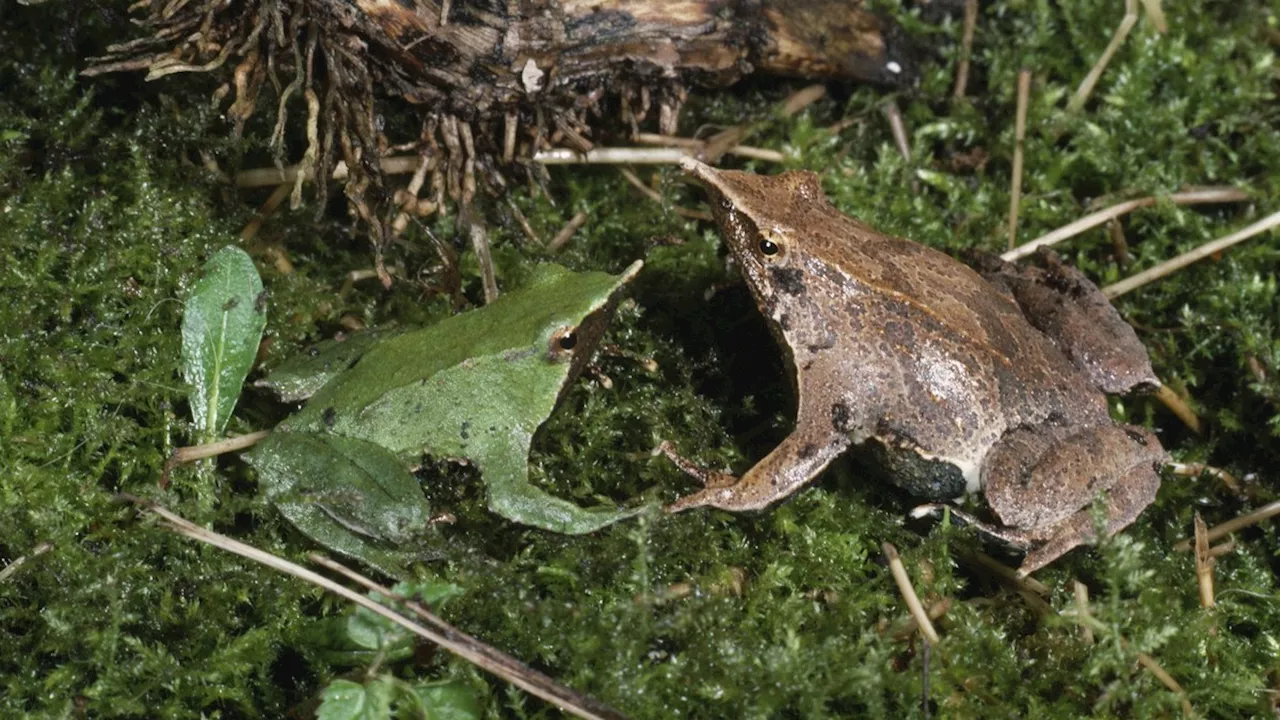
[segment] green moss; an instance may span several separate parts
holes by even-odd
[[[1217,609],[1200,610],[1190,557],[1170,551],[1199,510],[1211,524],[1275,498],[1280,467],[1280,327],[1274,232],[1120,299],[1167,383],[1188,390],[1213,431],[1198,439],[1151,400],[1118,401],[1118,413],[1156,427],[1177,459],[1220,464],[1246,480],[1247,499],[1233,497],[1211,479],[1168,478],[1157,501],[1124,536],[1070,555],[1041,573],[1054,611],[1072,609],[1071,579],[1088,584],[1097,642],[1085,645],[1072,618],[1042,615],[1015,594],[953,559],[952,548],[976,545],[968,532],[902,526],[911,499],[843,463],[783,506],[755,515],[653,513],[587,537],[565,537],[510,525],[483,510],[480,483],[463,467],[436,465],[421,472],[432,506],[453,509],[460,521],[439,531],[439,560],[419,571],[465,588],[444,611],[459,626],[637,717],[920,716],[922,646],[898,635],[907,614],[879,554],[885,540],[899,547],[925,601],[952,599],[929,670],[937,716],[1175,717],[1180,699],[1135,663],[1139,651],[1159,660],[1205,717],[1250,717],[1268,712],[1279,635],[1274,524],[1239,533],[1239,549],[1217,561]],[[144,85],[133,75],[80,80],[81,59],[130,30],[119,16],[77,16],[66,3],[12,8],[0,23],[0,251],[0,565],[25,556],[27,563],[0,582],[0,715],[276,717],[304,704],[340,672],[307,634],[345,605],[299,583],[172,535],[111,500],[119,490],[151,496],[197,522],[295,559],[312,548],[257,498],[254,476],[235,458],[177,471],[167,491],[155,486],[167,452],[191,436],[178,368],[180,301],[207,254],[233,240],[262,195],[229,193],[195,161],[203,150],[232,167],[266,164],[261,126],[235,142],[207,101],[212,78]],[[1248,187],[1252,202],[1185,209],[1162,203],[1123,220],[1134,264],[1119,265],[1104,227],[1069,241],[1061,252],[1104,284],[1280,210],[1280,138],[1275,53],[1258,29],[1280,21],[1263,3],[1165,3],[1172,30],[1162,36],[1140,21],[1080,114],[1062,110],[1123,13],[1120,2],[986,2],[977,37],[969,102],[950,99],[959,23],[931,26],[889,3],[934,48],[918,87],[895,98],[912,133],[912,158],[898,156],[872,88],[836,92],[792,120],[768,122],[750,142],[794,152],[790,166],[818,169],[834,203],[879,227],[947,250],[1005,245],[1016,71],[1034,69],[1019,238],[1026,241],[1115,200],[1213,183]],[[601,357],[535,443],[533,476],[566,498],[669,499],[691,485],[649,450],[664,438],[709,464],[745,468],[788,432],[790,398],[774,343],[709,228],[670,212],[702,197],[669,171],[662,174],[663,207],[641,198],[610,168],[552,170],[554,201],[520,191],[512,199],[545,240],[580,210],[592,218],[557,258],[572,267],[618,270],[640,255],[648,264]],[[342,277],[371,263],[364,241],[350,238],[340,214],[303,209],[271,218],[262,241],[284,245],[297,270],[287,276],[259,262],[271,295],[269,364],[334,331],[345,314],[371,324],[430,322],[451,309],[408,281],[387,292]],[[695,99],[686,127],[765,117],[790,86],[757,83],[742,92]],[[538,256],[499,202],[489,218],[501,282],[515,284]],[[231,423],[235,432],[268,427],[289,411],[249,390]],[[547,708],[492,681],[491,715],[548,716]],[[468,674],[438,655],[389,667],[404,678]],[[431,243],[416,228],[391,259],[414,269],[431,257]],[[979,169],[952,167],[951,157],[981,148],[989,160]],[[463,253],[464,290],[479,297],[475,264]],[[449,243],[451,217],[431,225]],[[835,135],[825,128],[842,117],[852,122]]]

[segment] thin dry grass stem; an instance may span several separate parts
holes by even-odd
[[[1140,0],[1145,11],[1147,17],[1152,23],[1156,30],[1161,34],[1166,34],[1169,29],[1168,24],[1162,9],[1162,0]]]
[[[1125,0],[1125,14],[1108,45],[1103,53],[1082,82],[1075,94],[1068,103],[1067,108],[1068,112],[1076,112],[1082,108],[1099,80],[1106,67],[1115,53],[1123,43],[1139,18],[1137,0]]]
[[[1073,579],[1073,591],[1075,603],[1075,610],[1078,620],[1082,640],[1087,644],[1093,644],[1095,640],[1092,626],[1083,619],[1091,617],[1089,606],[1089,593],[1088,588],[1085,584]]]
[[[1122,267],[1128,266],[1132,261],[1122,223],[1117,219],[1112,219],[1107,223],[1108,233],[1112,243],[1113,251],[1117,264]]]
[[[276,244],[272,244],[264,247],[261,252],[264,259],[271,263],[277,272],[282,275],[288,275],[294,272],[294,266],[282,246]]]
[[[909,138],[902,115],[895,101],[890,100],[881,107],[890,127],[891,133],[898,151],[905,161],[911,161],[911,151]]]
[[[518,224],[527,238],[534,244],[543,247],[544,243],[539,235],[532,227],[526,217],[515,202],[508,196],[507,203]]]
[[[1241,529],[1257,524],[1280,514],[1280,501],[1275,501],[1248,513],[1244,514],[1208,529],[1206,536],[1208,542],[1213,542]],[[1187,551],[1192,549],[1194,541],[1193,537],[1178,542],[1172,547],[1177,551]]]
[[[596,720],[617,720],[626,717],[616,711],[559,683],[552,678],[485,644],[431,614],[419,605],[412,610],[433,627],[423,626],[395,611],[325,577],[289,561],[228,537],[197,526],[163,507],[143,498],[123,494],[117,497],[132,503],[161,518],[161,525],[176,533],[238,555],[331,592],[395,623],[488,672],[578,717]]]
[[[755,147],[739,145],[729,149],[728,153],[741,157],[763,161],[780,163],[784,162],[789,158],[786,154],[778,151]]]
[[[885,542],[882,547],[894,579],[911,615],[920,629],[923,636],[931,643],[936,645],[939,641],[939,637],[928,615],[924,609],[916,593],[898,552],[891,543]]]
[[[292,191],[292,184],[283,183],[278,185],[269,197],[259,208],[253,217],[240,232],[241,239],[246,242],[250,241],[257,235],[266,219],[275,212]]]
[[[378,278],[377,270],[370,268],[349,271],[344,277],[344,288],[361,281]]]
[[[936,621],[942,618],[951,608],[954,601],[950,598],[944,598],[930,605],[926,614],[931,621]],[[919,624],[914,616],[909,616],[903,625],[892,633],[895,640],[906,640],[918,630]]]
[[[1103,294],[1110,298],[1115,298],[1156,280],[1160,279],[1202,259],[1209,257],[1243,241],[1280,226],[1280,210],[1234,233],[1177,256],[1151,268],[1112,285],[1102,288]]]
[[[1015,138],[1010,196],[1010,206],[1008,222],[1008,247],[1011,251],[1017,244],[1016,242],[1023,169],[1027,111],[1032,73],[1024,67],[1017,76],[1016,101]]]
[[[1020,577],[1014,569],[979,551],[964,550],[957,552],[957,556],[963,561],[987,571],[994,575],[999,579],[1014,588],[1038,596],[1049,597],[1051,593],[1050,588],[1033,577]]]
[[[709,137],[704,144],[694,155],[699,159],[710,164],[715,164],[731,148],[738,146],[761,126],[762,122],[750,122],[729,127]],[[801,89],[793,93],[776,107],[774,117],[791,117],[827,94],[825,85],[815,84]]]
[[[814,84],[801,89],[793,93],[784,100],[779,108],[779,113],[784,117],[792,116],[816,102],[825,96],[827,92],[826,84]]]
[[[699,139],[650,133],[636,133],[632,139],[641,144],[688,149],[695,155],[706,146],[707,142]],[[768,149],[741,145],[737,145],[728,149],[727,154],[737,155],[748,158],[774,162],[785,162],[789,157],[783,152]]]
[[[588,219],[588,214],[585,212],[577,212],[556,235],[547,246],[548,252],[555,253],[560,251],[571,240],[575,233],[585,225]]]
[[[0,570],[0,583],[3,583],[15,574],[28,562],[50,551],[53,547],[52,543],[45,541],[37,544],[28,554],[17,557],[11,562]]]
[[[499,297],[499,289],[496,282],[496,271],[492,257],[491,246],[487,228],[482,220],[473,216],[469,205],[463,205],[460,210],[459,217],[459,222],[465,229],[471,240],[480,268],[486,305],[490,304]]]
[[[957,67],[953,98],[960,99],[965,96],[969,75],[972,49],[979,7],[978,0],[965,0],[963,18],[962,40],[960,54]]]
[[[1149,671],[1163,684],[1171,691],[1178,695],[1181,703],[1184,716],[1193,718],[1194,712],[1186,692],[1174,678],[1153,658],[1149,654],[1138,652],[1137,657],[1138,662]]]
[[[439,24],[441,28],[447,26],[448,22],[448,17],[451,7],[451,0],[442,0],[441,4]]]
[[[173,451],[163,467],[158,486],[162,489],[167,489],[172,470],[179,465],[244,449],[253,446],[270,434],[271,430],[263,430],[211,443],[193,446],[180,447]]]
[[[652,201],[662,203],[662,197],[657,191],[647,185],[635,172],[628,168],[619,166],[618,171],[627,181],[630,184]]]
[[[1160,198],[1153,196],[1125,201],[1090,214],[1037,238],[1001,255],[1002,259],[1011,262],[1032,254],[1040,248],[1056,244],[1135,210],[1156,205]],[[1248,201],[1250,195],[1236,187],[1220,186],[1183,191],[1169,195],[1166,199],[1176,205],[1189,205]]]
[[[1191,430],[1198,435],[1202,435],[1204,431],[1203,423],[1197,414],[1178,393],[1173,390],[1166,384],[1162,384],[1153,396],[1177,417]]]
[[[619,167],[619,171],[629,183],[652,201],[663,204],[662,196],[656,191],[643,182],[635,172],[625,167]],[[683,217],[705,221],[713,221],[713,216],[709,213],[676,206],[671,208],[672,212]]]
[[[687,157],[690,153],[679,148],[641,147],[598,147],[586,152],[580,152],[565,148],[556,148],[540,151],[534,155],[534,161],[547,165],[582,164],[678,164],[681,158]]]
[[[1242,493],[1243,489],[1238,479],[1228,472],[1220,468],[1201,463],[1170,463],[1166,466],[1177,475],[1187,477],[1195,477],[1205,474],[1213,476],[1219,480],[1233,493],[1238,495]]]
[[[1213,568],[1215,560],[1209,553],[1210,547],[1207,528],[1200,514],[1197,512],[1194,517],[1195,571],[1199,593],[1201,608],[1209,609],[1215,607]]]
[[[270,434],[271,430],[264,430],[238,436],[215,442],[194,446],[181,447],[174,450],[170,457],[170,463],[177,464],[183,464],[240,450],[253,446]]]
[[[1228,554],[1235,551],[1237,545],[1234,539],[1231,539],[1226,542],[1216,545],[1210,546],[1207,553],[1208,557],[1215,558]]]

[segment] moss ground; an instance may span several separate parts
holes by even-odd
[[[429,540],[440,559],[417,571],[464,587],[446,614],[465,629],[636,717],[921,717],[922,646],[898,634],[906,614],[878,550],[885,540],[899,546],[925,600],[953,599],[928,668],[932,712],[944,717],[1179,717],[1181,701],[1136,662],[1146,652],[1180,682],[1198,716],[1251,717],[1271,714],[1280,673],[1277,532],[1271,524],[1237,534],[1238,549],[1218,560],[1216,610],[1200,609],[1191,558],[1171,550],[1199,510],[1212,525],[1280,495],[1280,241],[1274,232],[1125,297],[1117,304],[1150,349],[1158,374],[1192,397],[1211,429],[1197,438],[1152,400],[1116,401],[1116,413],[1156,428],[1177,460],[1215,463],[1248,480],[1243,498],[1206,479],[1167,478],[1158,500],[1129,531],[1098,548],[1077,551],[1038,575],[1052,590],[1049,614],[952,558],[976,541],[964,532],[903,526],[911,499],[842,464],[789,502],[761,515],[650,515],[584,538],[514,527],[483,511],[475,478],[443,467],[423,480],[432,502],[460,517]],[[207,255],[232,241],[261,196],[229,191],[201,167],[201,152],[218,156],[226,166],[264,164],[261,125],[236,142],[207,101],[215,80],[198,76],[144,86],[137,77],[77,78],[84,58],[132,31],[117,2],[105,13],[56,2],[9,7],[0,19],[0,507],[0,567],[25,556],[24,565],[0,576],[0,717],[277,717],[303,705],[343,668],[332,664],[308,638],[317,620],[346,610],[314,589],[160,530],[110,499],[120,490],[153,497],[191,520],[296,559],[313,549],[256,497],[253,474],[235,458],[179,471],[165,492],[155,485],[167,452],[190,435],[178,361],[181,299]],[[795,118],[770,122],[752,142],[790,152],[790,166],[818,169],[835,204],[883,229],[949,250],[1002,247],[1008,202],[1016,71],[1034,70],[1019,239],[1025,241],[1112,201],[1195,185],[1232,184],[1249,189],[1251,202],[1186,209],[1162,203],[1123,220],[1134,263],[1122,267],[1103,228],[1068,242],[1061,252],[1103,285],[1280,209],[1280,113],[1276,51],[1280,12],[1265,3],[1167,1],[1168,35],[1141,21],[1080,114],[1062,108],[1121,18],[1121,2],[1011,0],[983,4],[968,103],[950,100],[959,25],[929,23],[887,3],[932,50],[917,88],[896,98],[914,140],[909,161],[896,152],[873,89],[839,90]],[[551,201],[519,192],[513,199],[546,238],[579,209],[592,218],[558,260],[574,267],[617,270],[640,255],[649,265],[607,340],[623,349],[599,361],[613,388],[585,379],[539,438],[532,464],[539,479],[566,497],[672,498],[690,484],[647,452],[667,437],[710,464],[745,468],[788,431],[788,390],[772,340],[729,269],[713,230],[638,198],[612,169],[554,169]],[[269,364],[334,331],[345,313],[371,324],[424,322],[448,310],[406,282],[387,293],[342,283],[344,273],[370,263],[364,242],[351,239],[340,208],[317,219],[312,208],[271,218],[264,237],[285,247],[298,270],[287,276],[260,264],[271,298]],[[690,107],[686,127],[760,117],[790,86],[757,82]],[[491,218],[501,281],[514,283],[540,252],[521,245],[519,228],[498,204]],[[489,715],[545,718],[557,712],[490,681]],[[231,424],[237,433],[267,427],[288,411],[250,390]],[[1073,578],[1090,587],[1097,641],[1087,645],[1070,617]],[[440,654],[422,654],[390,671],[424,679],[469,672]],[[663,186],[670,202],[692,206],[701,195],[668,173]],[[977,169],[952,162],[980,148],[988,160]],[[473,262],[463,260],[467,291],[479,289]],[[410,266],[426,255],[416,244],[402,253]]]

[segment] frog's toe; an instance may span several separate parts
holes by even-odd
[[[717,506],[717,500],[728,494],[723,488],[708,488],[701,491],[685,496],[666,506],[663,510],[669,514],[677,513],[697,507],[706,506]]]

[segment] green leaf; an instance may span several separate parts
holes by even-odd
[[[363,685],[344,679],[335,680],[323,691],[322,702],[316,713],[317,720],[385,720],[391,716],[391,686],[384,678],[378,678],[368,684]]]
[[[448,680],[420,684],[413,687],[413,691],[426,711],[426,716],[432,720],[479,720],[483,714],[483,707],[476,695],[473,687],[459,680]]]
[[[342,435],[379,445],[408,463],[417,463],[425,452],[436,457],[464,458],[478,466],[488,490],[490,508],[507,519],[559,532],[584,534],[632,515],[638,510],[601,507],[586,509],[536,488],[528,479],[527,459],[533,436],[553,410],[565,389],[590,358],[610,318],[619,291],[640,270],[638,262],[618,276],[601,273],[574,273],[555,265],[539,265],[528,285],[480,309],[449,318],[433,326],[388,338],[370,349],[353,367],[324,386],[299,413],[279,427],[276,434],[303,433]],[[567,350],[558,343],[571,332],[573,341]]]
[[[394,576],[415,556],[398,549],[426,530],[431,513],[417,481],[400,459],[379,445],[363,439],[315,433],[274,432],[244,457],[258,471],[262,492],[294,526],[320,544],[340,554],[353,558]]]
[[[189,400],[196,429],[205,442],[223,433],[237,400],[244,380],[253,364],[266,321],[262,282],[251,259],[243,250],[229,245],[210,258],[185,305],[182,330],[182,355],[184,375],[189,386]]]
[[[344,615],[320,619],[306,629],[308,643],[327,662],[347,666],[365,666],[380,658],[385,662],[408,658],[412,655],[415,636],[402,626],[362,606],[356,606]],[[448,599],[464,594],[464,589],[453,583],[429,580],[415,583],[397,583],[391,590],[399,596],[414,599],[437,612]],[[399,606],[376,591],[366,595],[376,602],[391,607]]]

